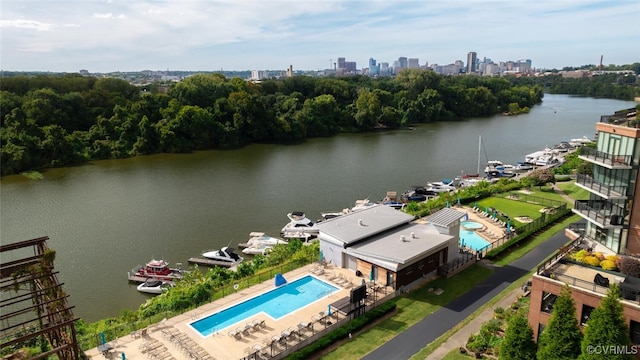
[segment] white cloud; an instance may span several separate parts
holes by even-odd
[[[554,1],[437,1],[433,2],[328,0],[324,2],[279,0],[191,1],[141,1],[67,0],[56,1],[36,0],[27,2],[8,0],[3,2],[0,16],[3,68],[20,70],[58,67],[66,72],[88,67],[94,71],[130,70],[168,68],[189,70],[283,68],[293,62],[294,68],[311,69],[328,67],[328,59],[343,56],[363,67],[369,57],[391,63],[400,56],[419,57],[421,62],[447,64],[459,59],[464,60],[469,50],[496,61],[530,58],[535,66],[556,67],[585,64],[602,53],[612,61],[633,62],[632,48],[637,46],[639,38],[631,26],[640,14],[638,2]],[[40,57],[28,57],[29,52],[47,52],[46,65]]]
[[[16,19],[14,20],[0,20],[0,28],[11,28],[26,29],[42,31],[50,31],[54,25],[33,20]]]

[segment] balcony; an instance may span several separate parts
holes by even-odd
[[[631,108],[623,111],[614,115],[602,115],[600,121],[602,123],[610,124],[620,126],[637,129],[640,128],[640,120],[638,120],[635,108]]]
[[[622,228],[624,217],[622,214],[622,209],[605,200],[577,200],[574,204],[573,212],[590,221],[595,223],[599,227],[604,229],[615,228]]]
[[[619,273],[600,269],[590,266],[583,266],[582,264],[571,262],[567,257],[572,248],[563,248],[555,256],[542,265],[538,267],[537,272],[534,278],[543,281],[556,281],[567,284],[573,288],[584,290],[594,293],[598,297],[605,297],[609,289],[608,284],[618,283],[623,296],[621,300],[628,305],[632,306],[636,309],[640,309],[640,286],[639,279]]]
[[[604,184],[596,182],[592,177],[582,174],[578,174],[577,177],[576,184],[585,189],[596,193],[600,196],[607,199],[626,199],[627,195],[626,197],[628,186],[611,186]]]
[[[604,166],[611,169],[632,169],[632,155],[616,155],[603,152],[599,151],[594,148],[587,147],[583,147],[579,156],[581,159]]]

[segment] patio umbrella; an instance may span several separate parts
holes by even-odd
[[[457,205],[461,205],[461,200],[459,196],[457,198]]]
[[[101,332],[100,334],[100,338],[101,344],[105,344],[106,342],[105,336],[104,332]]]
[[[327,315],[330,316],[331,314],[331,305],[328,305]]]
[[[373,270],[371,270],[369,279],[371,280],[369,281],[373,281],[374,279],[374,277]]]
[[[366,284],[364,277],[362,280],[362,285],[365,286]]]
[[[122,351],[121,356],[122,360],[125,360],[126,359],[124,351],[123,353]]]
[[[321,250],[320,249],[320,253],[319,257],[320,261],[323,261],[324,260],[323,251]]]
[[[450,204],[448,200],[446,203],[446,207],[449,208]]]

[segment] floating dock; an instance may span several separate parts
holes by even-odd
[[[196,264],[206,266],[215,267],[213,266],[218,266],[230,268],[235,267],[236,264],[234,263],[224,261],[214,260],[206,258],[200,257],[193,257],[188,259],[188,262],[192,264]]]

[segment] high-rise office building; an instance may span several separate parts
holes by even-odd
[[[378,76],[380,73],[380,69],[379,65],[376,64],[376,60],[372,58],[370,58],[369,61],[369,75],[372,76]]]
[[[477,57],[477,53],[475,52],[469,52],[467,58],[467,74],[470,74],[475,73],[476,69]]]
[[[337,61],[337,68],[340,69],[345,69],[346,67],[346,58],[344,57],[339,57]]]
[[[408,68],[413,69],[417,69],[420,67],[418,58],[408,58],[407,67]]]

